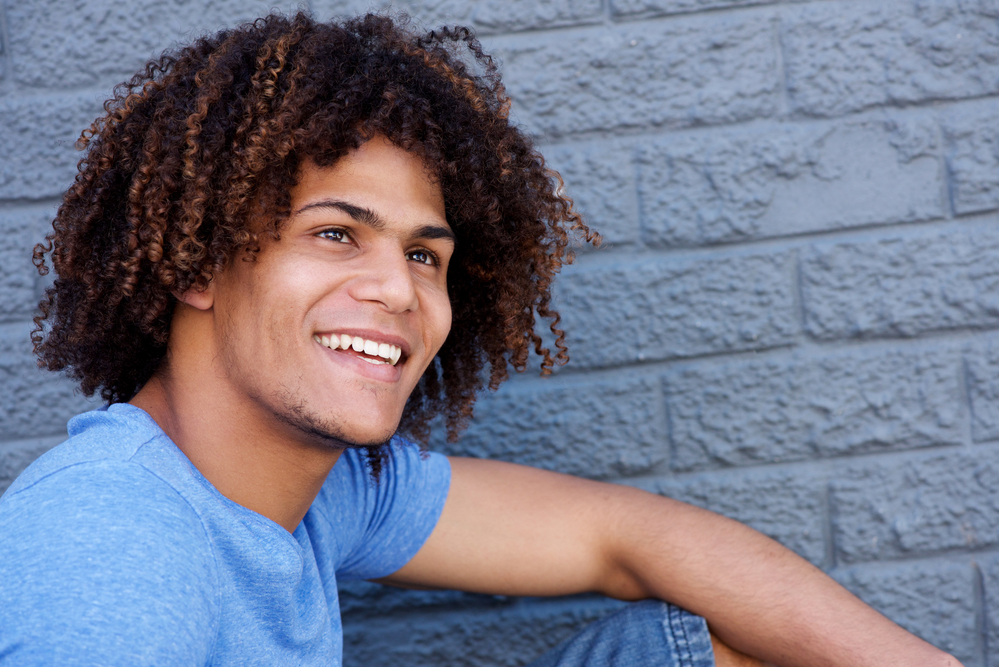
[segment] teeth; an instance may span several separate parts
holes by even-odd
[[[363,360],[374,365],[384,365],[388,363],[387,361],[382,361],[377,359],[373,359],[366,357],[359,357]]]
[[[321,335],[316,334],[312,337],[318,343],[333,350],[342,349],[351,349],[357,352],[361,352],[372,357],[380,357],[386,361],[364,357],[360,358],[374,364],[380,364],[389,363],[394,366],[400,360],[402,352],[401,348],[397,346],[342,334]]]

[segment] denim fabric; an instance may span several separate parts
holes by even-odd
[[[657,601],[645,601],[633,604],[593,624],[527,666],[530,667],[713,667],[714,661],[709,632],[705,620],[671,604]]]

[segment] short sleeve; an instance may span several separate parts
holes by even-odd
[[[0,503],[0,652],[4,665],[204,665],[210,660],[217,626],[217,575],[212,552],[198,514],[168,485],[137,463],[101,462],[75,465],[49,475],[4,497]]]
[[[374,579],[390,575],[405,565],[423,545],[437,524],[449,489],[451,472],[448,459],[441,454],[422,452],[413,444],[395,437],[390,445],[389,455],[377,481],[372,479],[363,453],[357,450],[347,450],[335,466],[314,506],[325,517],[332,532],[328,537],[334,544],[334,566],[338,580],[359,579]]]

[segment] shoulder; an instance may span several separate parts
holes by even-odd
[[[139,409],[127,404],[115,404],[104,408],[77,415],[68,424],[69,438],[34,461],[14,482],[3,497],[14,494],[54,473],[82,463],[106,461],[129,461],[146,445],[166,437],[149,415]]]
[[[218,576],[215,557],[200,516],[172,486],[138,462],[107,459],[61,465],[0,499],[0,580],[19,583],[2,591],[0,625],[8,629],[4,634],[30,655],[58,661],[83,651],[116,662],[137,646],[147,647],[168,662],[179,658],[170,651],[183,649],[204,657],[210,651],[217,617]],[[179,637],[187,637],[189,641],[177,643]],[[0,655],[6,649],[0,640]]]
[[[398,494],[406,495],[431,493],[435,495],[446,493],[450,480],[450,466],[446,457],[440,454],[423,450],[417,445],[397,435],[387,444],[381,472],[376,480],[372,475],[366,452],[359,449],[349,449],[345,451],[331,472],[318,500],[335,500],[338,506],[350,497],[359,503],[385,503]]]
[[[439,454],[424,452],[416,445],[400,438],[393,438],[388,448],[380,476],[376,481],[371,475],[364,451],[346,450],[331,473],[307,518],[328,543],[337,545],[336,565],[339,578],[375,578],[388,575],[404,565],[426,540],[440,516],[450,486],[450,466],[447,458]]]

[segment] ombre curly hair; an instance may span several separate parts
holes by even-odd
[[[132,79],[116,88],[104,111],[77,143],[86,152],[45,241],[34,248],[34,263],[45,275],[47,254],[58,276],[41,301],[32,338],[40,367],[68,373],[88,396],[98,392],[108,402],[128,401],[150,379],[165,357],[176,293],[204,287],[237,256],[255,257],[263,233],[276,237],[289,214],[290,194],[303,159],[328,167],[376,134],[419,156],[438,181],[457,244],[447,279],[454,320],[450,335],[408,401],[401,428],[410,435],[425,442],[433,416],[443,415],[452,442],[471,416],[476,395],[485,383],[494,390],[513,369],[525,370],[531,348],[540,356],[543,375],[569,359],[557,312],[550,306],[553,277],[571,259],[571,236],[599,243],[562,192],[562,180],[545,162],[528,137],[508,121],[509,102],[494,63],[468,28],[446,28],[418,34],[404,20],[375,15],[325,25],[300,12],[291,18],[274,15],[201,39],[152,61]],[[554,337],[554,355],[535,331],[536,317],[547,318]],[[263,230],[250,227],[250,218],[268,220]]]

